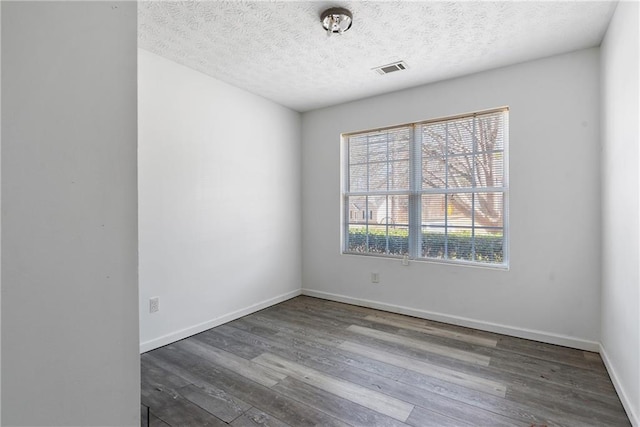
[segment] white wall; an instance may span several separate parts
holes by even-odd
[[[639,93],[639,8],[637,2],[619,2],[601,47],[602,79],[602,196],[603,260],[602,283],[602,354],[629,416],[636,426],[640,425],[640,254],[639,248],[640,232],[640,194],[639,105],[640,100]]]
[[[599,338],[600,283],[599,104],[599,50],[595,48],[535,61],[306,113],[303,117],[303,293],[373,306],[414,315],[583,348],[596,349]],[[506,105],[510,106],[510,271],[413,261],[408,268],[396,260],[340,254],[340,133],[379,127],[485,109]],[[380,284],[370,284],[370,274],[379,271]]]
[[[152,349],[296,295],[300,293],[301,273],[300,162],[300,117],[298,113],[143,50],[139,50],[139,204],[140,316],[141,351]],[[160,312],[149,314],[149,297],[160,297]]]
[[[139,426],[139,367],[137,317],[136,124],[136,4],[131,2],[2,2],[2,11],[2,367],[2,425],[106,425]]]
[[[2,208],[1,185],[2,180],[1,178],[2,172],[1,164],[2,142],[2,111],[1,106],[2,102],[1,87],[0,83],[0,243],[2,241],[1,234],[1,225],[2,221],[1,216]],[[1,261],[0,264],[0,368],[2,365],[1,357],[2,351],[2,333],[1,335],[2,327],[1,302],[2,276]],[[0,82],[2,81],[2,60],[1,62],[2,54],[2,48],[1,50],[2,42],[2,24],[2,6],[0,2]],[[2,418],[2,401],[1,386],[2,382],[1,367],[0,370],[0,425]],[[1,243],[0,246],[0,261],[2,257],[1,252]]]

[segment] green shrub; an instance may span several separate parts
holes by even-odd
[[[473,237],[469,231],[451,233],[423,232],[422,237],[422,252],[421,257],[426,258],[473,260],[473,248],[475,245],[475,262],[503,263],[503,240],[502,235],[477,235]],[[391,228],[387,237],[384,229],[369,229],[367,247],[367,232],[364,228],[349,229],[348,242],[348,252],[397,255],[401,256],[408,253],[408,232],[406,228],[397,229]]]

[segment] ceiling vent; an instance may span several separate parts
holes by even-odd
[[[408,68],[407,64],[403,61],[400,61],[374,68],[372,69],[377,73],[382,75],[392,73],[398,71],[402,71],[407,69]]]

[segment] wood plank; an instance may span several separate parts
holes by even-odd
[[[480,365],[487,366],[489,365],[491,358],[489,357],[455,349],[411,338],[402,337],[385,332],[380,331],[355,325],[351,325],[346,329],[352,332],[367,336],[384,341],[409,347],[430,353],[432,353]]]
[[[345,328],[350,325],[356,325],[380,330],[391,333],[396,333],[399,329],[396,327],[374,322],[364,319],[364,317],[345,314],[343,312],[332,309],[313,310],[298,308],[287,307],[277,311],[271,311],[260,314],[268,317],[275,316],[284,316],[303,319],[323,325],[328,328],[335,329]]]
[[[555,389],[559,386],[572,388],[575,393],[593,395],[595,390],[596,394],[594,398],[603,400],[607,403],[619,403],[617,395],[609,390],[598,391],[598,388],[588,383],[572,384],[566,381],[567,377],[563,372],[564,369],[571,368],[571,364],[563,367],[545,360],[497,348],[475,347],[479,351],[483,351],[496,356],[495,363],[491,363],[491,369],[480,369],[480,365],[466,364],[460,364],[455,360],[391,343],[383,342],[361,335],[354,334],[350,337],[339,330],[333,329],[332,334],[341,339],[357,339],[362,344],[376,347],[399,354],[414,358],[428,358],[430,362],[456,370],[502,382],[505,377],[517,382],[526,383],[528,387],[536,384]],[[304,323],[304,329],[316,330],[318,328],[326,329],[330,327],[320,321],[314,324],[302,316],[292,318],[287,314],[280,313],[278,318],[280,322],[293,321],[300,318],[296,323]],[[258,321],[268,324],[270,328],[279,329],[271,315],[267,318],[260,316]],[[510,363],[509,358],[521,359],[521,363]],[[244,320],[252,323],[255,315]],[[603,377],[609,387],[608,375]],[[555,370],[560,373],[553,372]]]
[[[447,325],[422,319],[413,318],[392,313],[381,312],[372,310],[376,316],[394,319],[394,320],[406,318],[409,323],[423,321],[457,333],[462,333],[487,339],[490,338],[494,343],[498,338],[503,341],[512,339],[518,341],[519,339],[508,337],[501,335],[478,331],[453,325]],[[496,355],[504,355],[508,358],[514,353],[514,349],[491,349],[476,345],[464,346],[457,345],[457,343],[464,344],[472,344],[459,340],[444,340],[438,341],[430,340],[434,344],[440,344],[446,347],[455,346],[457,349],[489,357]],[[583,367],[587,366],[585,360],[581,359],[580,363],[575,362],[575,356],[581,354],[579,351],[562,347],[548,345],[555,351],[569,354],[572,357],[567,361],[570,366]],[[417,334],[409,329],[398,329],[397,334],[390,331],[386,331],[394,335],[401,335],[420,340],[422,339],[422,334]],[[534,356],[540,360],[545,360],[544,357],[547,353],[535,350],[539,343],[534,343]],[[363,325],[362,321],[368,316],[364,318],[356,317],[359,327]],[[604,386],[609,387],[608,381]],[[589,389],[591,386],[587,384],[586,388]],[[522,356],[523,352],[518,354]]]
[[[163,421],[154,414],[150,412],[149,416],[149,420],[148,427],[171,427],[171,426]],[[147,426],[145,423],[145,427]]]
[[[234,321],[231,327],[231,323],[219,326],[211,333],[221,335],[225,337],[231,337],[237,341],[256,348],[257,354],[249,359],[250,360],[269,350],[271,346],[267,344],[266,338],[249,331],[252,330],[252,325],[243,320],[242,322]],[[228,349],[225,347],[219,347],[226,351],[233,352],[234,348]],[[267,336],[269,338],[275,336],[277,331],[274,331],[274,333]]]
[[[501,383],[439,366],[419,360],[376,349],[347,341],[340,345],[339,347],[347,351],[385,362],[433,377],[476,390],[502,397],[506,395],[506,386]]]
[[[498,343],[496,347],[500,349],[545,360],[556,361],[561,360],[566,364],[584,368],[589,368],[588,362],[584,358],[582,350],[574,349],[557,345],[550,344],[503,335],[498,335]]]
[[[413,318],[409,318],[401,320],[390,319],[386,317],[378,315],[369,315],[363,319],[371,321],[423,333],[430,335],[442,337],[461,341],[469,343],[491,347],[496,347],[498,339],[493,338],[488,338],[465,334],[435,327],[429,326]]]
[[[351,306],[344,304],[323,300],[319,300],[314,298],[310,298],[305,302],[300,303],[289,300],[288,304],[284,304],[276,310],[265,312],[265,315],[286,311],[290,312],[305,313],[314,317],[321,316],[337,318],[348,323],[352,323],[358,319],[363,319],[366,315],[373,314],[372,310],[360,306],[357,310],[351,310]]]
[[[490,410],[495,406],[499,408],[499,413],[505,416],[518,418],[526,422],[550,423],[549,419],[564,418],[555,414],[544,413],[543,416],[538,416],[525,408],[514,403],[478,401],[477,396],[471,396],[467,393],[443,383],[439,384],[432,378],[429,382],[435,386],[431,391],[465,402],[475,405],[479,405]],[[504,372],[496,368],[463,363],[458,361],[441,358],[441,362],[446,361],[461,372],[468,371],[489,379],[494,378],[501,380],[508,378],[509,380],[530,385],[541,384],[542,379],[522,377],[516,374]],[[338,372],[334,369],[333,374],[367,386],[364,376],[358,377],[356,370]],[[408,349],[407,352],[411,352],[412,357],[420,357],[421,352]],[[382,383],[380,378],[370,381],[377,386]],[[308,365],[312,358],[305,358],[300,362]],[[393,346],[388,351],[395,352],[401,347]],[[325,365],[317,368],[323,370],[333,369]],[[547,387],[553,388],[558,386],[547,383]],[[560,387],[561,392],[567,392],[566,388]],[[296,355],[288,356],[284,353],[283,357],[296,357]],[[279,351],[272,347],[271,351]],[[270,323],[270,327],[275,326]],[[392,394],[397,391],[393,390]]]
[[[188,340],[175,343],[176,347],[181,348],[193,354],[209,361],[216,365],[227,369],[267,387],[271,387],[287,376],[265,367],[229,353],[225,351],[194,340]]]
[[[279,316],[275,317],[271,316],[267,317],[260,314],[244,318],[240,322],[236,321],[233,326],[249,332],[252,324],[259,323],[273,330],[279,331],[281,336],[283,334],[291,335],[296,334],[307,335],[311,341],[315,340],[315,336],[330,336],[323,331],[331,330],[331,336],[335,346],[339,347],[340,343],[346,340],[355,340],[365,345],[378,346],[392,346],[400,350],[405,349],[418,352],[414,348],[410,348],[397,344],[385,342],[381,343],[375,338],[360,334],[353,333],[345,329],[331,329],[331,326],[319,321],[314,322],[298,317]],[[444,359],[444,356],[439,356],[433,353],[427,353],[420,351],[422,358],[429,359],[438,358]],[[292,324],[295,324],[294,328],[286,327]],[[417,358],[421,358],[420,356],[413,356]]]
[[[604,378],[609,379],[608,372],[600,354],[597,353],[584,351],[583,354],[588,364],[588,369],[595,373]]]
[[[269,321],[269,326],[276,328],[279,332],[268,337],[269,342],[288,347],[304,351],[310,354],[320,355],[331,363],[341,363],[370,372],[375,373],[392,378],[396,378],[404,372],[404,368],[395,366],[369,358],[365,356],[356,358],[346,352],[341,351],[339,344],[345,340],[335,338],[335,337],[315,330],[294,328],[287,327],[288,322],[276,321]]]
[[[597,354],[420,319],[308,297],[298,297],[187,339],[197,344],[173,344],[141,356],[142,404],[165,400],[178,415],[190,408],[220,415],[215,423],[228,422],[237,426],[251,425],[300,426],[392,425],[437,426],[457,425],[526,426],[579,426],[630,425],[601,360]],[[373,392],[413,406],[407,418],[401,421],[349,399],[353,393],[343,397],[292,376],[259,365],[251,360],[268,353],[301,367],[299,375],[311,371],[369,392]],[[218,390],[223,398],[243,402],[242,406],[225,415],[214,408],[202,390],[207,387]],[[507,389],[503,398],[493,390],[478,390],[462,379],[478,384],[497,384]],[[184,425],[166,423],[150,410],[149,419],[162,427]],[[452,352],[470,355],[475,359],[450,357]],[[348,329],[361,328],[372,331],[367,335]],[[437,352],[426,351],[425,346],[449,350]],[[489,363],[477,363],[478,356]],[[244,375],[261,380],[262,384]]]
[[[235,427],[292,427],[287,424],[268,414],[255,408],[252,408],[229,424]]]
[[[549,424],[549,413],[542,417],[537,416],[524,408],[514,403],[506,403],[503,399],[501,404],[499,399],[497,402],[480,402],[480,405],[490,410],[495,406],[499,407],[500,413],[506,416],[520,418],[524,422],[533,422],[538,421],[543,424],[545,423]],[[451,394],[452,387],[440,384],[435,392],[442,393],[446,390],[447,395],[465,402],[469,402],[474,405],[478,404],[474,397],[470,397],[464,392],[458,390]],[[474,365],[461,365],[458,361],[457,368],[464,367],[484,370],[483,375],[492,375],[501,378],[501,376],[495,368],[491,368]],[[356,382],[361,380],[358,378],[351,378],[347,376],[351,374],[351,372],[342,374],[350,380]],[[375,384],[381,384],[378,379]],[[306,359],[303,363],[309,363]],[[435,383],[431,379],[430,383]]]
[[[530,379],[538,380],[538,384],[546,384],[550,381],[556,384],[572,388],[578,393],[602,393],[603,398],[618,401],[617,397],[610,389],[608,377],[595,381],[589,376],[584,376],[584,371],[576,370],[582,368],[576,368],[570,365],[564,365],[520,354],[494,349],[477,347],[479,351],[484,351],[493,355],[490,364],[494,369],[480,371],[477,365],[461,365],[453,360],[429,356],[432,362],[471,374],[482,372],[484,377],[500,381],[506,372],[511,378],[522,378],[524,374]],[[368,345],[376,345],[392,352],[419,359],[424,353],[390,343],[385,347],[385,343],[364,343]],[[596,375],[593,371],[590,375]]]
[[[454,427],[473,426],[471,424],[445,416],[421,407],[415,407],[407,421],[407,424],[417,427]]]
[[[261,338],[247,331],[251,327],[245,328],[243,322],[249,322],[249,319],[242,322],[236,322],[233,327],[229,326],[225,328],[219,327],[218,332],[232,336],[239,340],[245,340],[254,344],[266,352],[273,352],[273,347],[293,349],[303,351],[319,362],[327,364],[343,364],[392,378],[398,378],[405,369],[364,357],[354,358],[346,352],[342,351],[334,344],[343,340],[333,340],[334,346],[326,345],[329,341],[322,338],[323,334],[308,330],[298,333],[296,329],[286,328],[286,323],[281,324],[285,326],[278,326],[279,333]],[[271,320],[269,326],[273,325]],[[244,329],[237,329],[239,327]],[[296,332],[289,331],[296,330]]]
[[[430,409],[447,416],[474,425],[492,425],[496,423],[504,425],[549,425],[560,426],[564,424],[556,422],[546,413],[541,413],[525,405],[492,395],[473,390],[453,384],[445,387],[430,377],[419,373],[412,373],[408,372],[398,380],[404,385],[414,387],[428,395],[434,393],[446,398],[454,402],[448,411],[443,411],[430,405],[419,405],[422,407]],[[495,417],[496,421],[492,421]]]
[[[308,334],[312,334],[322,340],[328,345],[335,346],[345,340],[329,326],[325,325],[321,322],[308,322],[307,320],[299,318],[297,322],[292,322],[290,317],[284,316],[280,313],[278,316],[272,315],[267,316],[261,315],[254,315],[240,319],[227,325],[265,338],[271,337],[268,335],[262,335],[253,331],[253,325],[260,324],[274,332],[270,335],[277,335],[278,333],[297,334],[303,335]],[[326,331],[332,331],[328,334]]]
[[[190,340],[194,340],[202,342],[211,346],[219,348],[243,358],[249,360],[259,355],[262,351],[251,344],[240,342],[230,337],[223,336],[217,333],[218,328],[214,328],[191,337]]]
[[[152,387],[147,386],[143,383],[141,389],[141,399],[144,405],[148,406],[153,414],[166,423],[171,425],[180,426],[185,426],[189,425],[222,427],[228,425],[213,415],[182,397],[179,393],[174,390],[157,386]]]
[[[500,414],[476,407],[476,398],[469,393],[483,395],[482,393],[433,378],[428,383],[433,386],[429,392],[413,386],[348,366],[323,361],[322,357],[315,354],[311,355],[297,350],[276,345],[272,342],[273,336],[268,338],[258,337],[246,331],[242,331],[237,336],[239,340],[243,335],[252,342],[260,341],[262,346],[268,346],[269,351],[286,358],[336,377],[391,396],[406,402],[422,406],[446,416],[450,416],[454,413],[456,419],[472,424],[480,420],[484,420],[486,425],[498,424],[503,425],[513,425],[516,421]],[[526,422],[538,420],[545,421],[541,418],[527,415],[523,418]],[[507,414],[520,416],[521,412],[514,410],[506,410]],[[495,402],[484,407],[491,409]],[[410,377],[418,375],[414,373]]]
[[[584,351],[582,353],[585,359],[593,361],[601,361],[601,357],[598,353],[594,352]]]
[[[379,312],[378,310],[335,301],[302,295],[296,298],[291,299],[277,306],[275,311],[278,311],[282,308],[294,307],[312,311],[317,311],[324,312],[328,310],[334,310],[339,311],[353,317],[360,317],[362,318],[368,315]]]
[[[395,427],[408,425],[395,419],[355,403],[348,399],[343,398],[293,378],[288,377],[272,388],[281,393],[331,415],[351,425],[360,426]]]
[[[295,306],[294,300],[290,300],[284,311],[278,305],[273,311],[262,312],[266,315],[291,313],[291,306],[297,307],[296,313],[306,318],[330,318],[335,322],[338,318],[344,322],[351,318],[353,324],[366,327],[365,318],[369,315],[420,324],[425,323],[430,326],[461,334],[487,338],[493,341],[498,340],[503,351],[513,352],[548,360],[558,360],[558,357],[566,358],[566,363],[574,366],[589,368],[582,356],[581,351],[560,346],[556,346],[488,332],[408,316],[361,307],[353,308],[359,310],[364,310],[363,314],[349,316],[338,314],[346,312],[345,308],[350,306],[347,304],[307,297],[305,297],[303,306],[313,307],[318,304],[322,307],[322,311],[315,309],[310,311],[311,315],[302,311],[300,306]],[[344,308],[336,313],[331,305],[337,305]],[[450,341],[451,346],[464,341]],[[467,351],[475,352],[476,348],[471,348]],[[394,333],[393,329],[386,332]],[[403,329],[398,332],[403,335]],[[368,326],[373,329],[378,328]],[[317,300],[316,304],[312,303]]]
[[[219,367],[205,359],[200,358],[182,349],[169,345],[153,351],[153,356],[159,365],[173,373],[182,377],[194,384],[203,387],[216,387],[266,413],[292,426],[309,427],[320,425],[324,426],[347,427],[345,423],[320,411],[291,399],[269,388],[259,384],[235,373]]]
[[[370,309],[363,313],[354,314],[345,308],[339,308],[323,303],[321,310],[316,309],[318,302],[310,303],[300,306],[292,307],[290,303],[284,310],[280,309],[272,311],[263,312],[266,316],[281,313],[287,313],[322,319],[341,322],[347,325],[351,324],[380,330],[391,333],[399,333],[413,329],[421,330],[426,328],[418,338],[424,338],[423,332],[432,337],[445,336],[450,340],[458,338],[462,342],[468,342],[491,347],[495,347],[497,340],[500,335],[468,328],[423,319]],[[377,319],[378,323],[372,320]],[[413,328],[406,327],[413,326]]]
[[[253,324],[251,327],[251,332],[261,336],[269,336],[278,332],[259,324]],[[242,318],[229,322],[221,326],[235,326],[236,322],[241,322],[246,319],[253,318],[254,314],[249,316],[246,316]]]
[[[291,377],[359,404],[401,421],[406,421],[414,406],[384,394],[373,391],[361,386],[330,376],[270,353],[265,353],[252,360],[258,363]]]
[[[478,363],[477,359],[481,359],[480,364],[486,365],[491,355],[490,350],[484,347],[457,340],[447,339],[433,335],[428,335],[411,330],[369,321],[362,318],[356,318],[357,324],[350,324],[336,319],[333,312],[325,315],[316,315],[315,313],[311,316],[302,312],[290,312],[290,310],[280,310],[282,311],[265,313],[268,318],[266,322],[269,328],[275,328],[270,322],[276,321],[293,323],[294,318],[296,323],[301,325],[305,330],[311,329],[315,331],[320,328],[332,330],[334,336],[344,337],[336,331],[336,325],[343,324],[346,330],[360,328],[375,331],[367,335],[360,335],[360,337],[379,339],[384,335],[394,344],[402,346],[400,337],[406,337],[407,341],[415,344],[422,349],[431,346],[433,352],[425,353],[425,358],[434,355],[452,355],[462,360],[468,360],[469,354],[475,354],[473,362]],[[346,334],[343,339],[354,340],[353,336]],[[253,316],[243,320],[252,322]],[[260,317],[260,321],[265,321],[264,317]],[[374,335],[376,332],[379,336]]]
[[[544,390],[544,393],[557,399],[566,399],[568,394],[577,399],[594,400],[600,402],[605,406],[611,408],[615,411],[619,411],[619,400],[615,394],[596,392],[588,387],[584,387],[565,381],[559,381],[555,376],[551,380],[540,375],[540,368],[536,363],[547,363],[541,360],[533,358],[533,367],[531,361],[521,364],[512,364],[507,361],[502,362],[502,358],[493,358],[490,366],[486,367],[451,360],[434,358],[432,363],[457,371],[507,384],[508,387],[517,386],[535,390]],[[380,349],[418,359],[422,352],[397,347],[380,345]],[[512,354],[513,357],[522,357],[522,355]]]
[[[188,411],[190,406],[181,400],[188,400],[182,391],[184,387],[190,385],[189,381],[170,372],[154,363],[153,359],[148,355],[143,354],[140,359],[144,362],[141,366],[141,388],[143,391],[142,401],[146,403],[145,407],[149,407],[149,417],[143,420],[145,427],[147,424],[160,426],[166,423],[158,417],[158,414],[175,422],[176,417],[184,417],[184,410]],[[171,410],[169,415],[163,412],[161,408],[152,406],[152,402],[159,402],[164,408],[166,401],[165,396],[155,395],[158,393],[166,393],[174,399],[180,399],[173,409]],[[207,418],[200,413],[200,419],[203,420]],[[211,421],[213,426],[218,424]],[[185,420],[192,420],[186,416]],[[209,413],[213,414],[210,410]]]
[[[620,408],[614,408],[596,400],[583,397],[576,397],[569,389],[565,395],[561,396],[543,391],[539,389],[529,389],[517,386],[511,386],[507,393],[507,398],[513,402],[517,402],[546,411],[564,415],[566,423],[571,419],[578,420],[586,425],[606,426],[610,425],[621,426],[630,426],[629,420]]]
[[[390,378],[396,379],[404,372],[405,368],[400,366],[394,365],[385,361],[372,358],[367,355],[361,355],[355,357],[339,345],[335,346],[325,346],[313,340],[317,337],[312,333],[305,334],[287,333],[281,332],[271,338],[272,341],[300,350],[313,354],[321,355],[335,363],[339,363]]]
[[[439,337],[429,340],[435,344],[454,347],[459,350],[468,351],[479,355],[483,355],[491,358],[490,364],[504,370],[508,369],[514,372],[521,372],[525,370],[529,375],[536,376],[551,381],[564,384],[574,381],[574,385],[586,390],[603,390],[607,393],[613,391],[612,386],[605,372],[598,372],[586,365],[578,366],[544,358],[540,358],[538,354],[530,355],[494,348],[456,341],[448,340]],[[422,334],[408,330],[399,330],[398,335],[420,340]]]
[[[190,384],[190,382],[181,377],[174,375],[170,372],[154,363],[154,359],[148,354],[144,354],[140,356],[142,362],[141,367],[141,381],[150,385],[151,386],[158,386],[171,389],[179,389]]]
[[[543,380],[560,384],[587,391],[606,393],[610,393],[614,392],[613,386],[608,379],[598,375],[588,369],[575,367],[573,366],[518,354],[514,354],[509,356],[500,355],[493,356],[490,364],[504,371],[518,373],[522,373],[534,377],[538,377]]]
[[[249,404],[231,396],[218,388],[206,385],[202,386],[189,385],[179,390],[180,394],[186,399],[226,422],[231,422],[246,411],[252,407]]]

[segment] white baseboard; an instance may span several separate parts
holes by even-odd
[[[301,289],[296,290],[265,300],[249,306],[190,327],[147,341],[140,344],[140,354],[163,346],[202,332],[212,328],[234,320],[295,297],[301,295]]]
[[[640,427],[640,419],[639,415],[636,411],[640,409],[640,408],[634,408],[630,399],[619,380],[619,377],[608,356],[604,347],[600,343],[600,349],[599,351],[613,384],[632,425],[635,427]]]
[[[434,312],[374,301],[308,289],[302,289],[302,295],[310,296],[340,302],[377,309],[455,325],[467,327],[537,341],[595,352],[600,351],[600,343],[562,335],[504,325]]]

